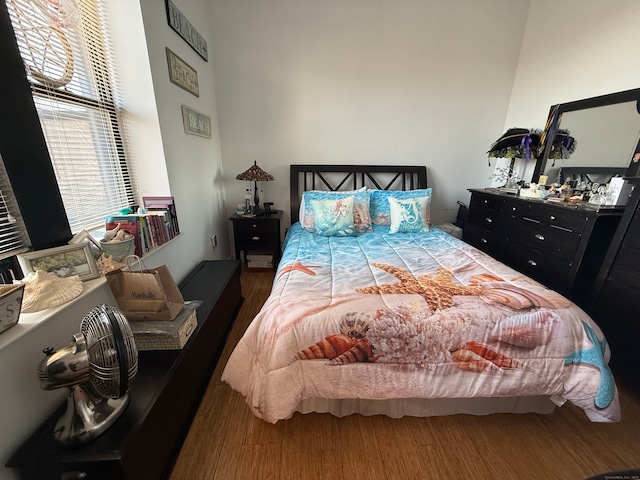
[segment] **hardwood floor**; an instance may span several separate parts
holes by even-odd
[[[296,414],[290,419],[270,425],[252,415],[242,396],[219,380],[229,354],[269,294],[274,273],[249,273],[242,271],[242,289],[245,301],[170,478],[176,480],[276,479],[281,480],[350,478],[379,480],[414,479],[509,479],[580,480],[607,472],[640,468],[640,397],[619,383],[623,419],[617,424],[592,424],[580,409],[567,404],[550,415],[524,414],[498,414],[486,416],[460,415],[441,417],[391,419],[383,416],[366,417],[359,415],[338,418],[328,414]]]

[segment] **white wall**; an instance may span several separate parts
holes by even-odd
[[[288,166],[292,163],[416,164],[428,166],[428,184],[435,189],[432,214],[435,223],[454,220],[458,207],[455,201],[468,199],[467,188],[487,186],[490,172],[485,152],[502,132],[530,0],[457,0],[453,1],[375,0],[212,0],[212,52],[229,214],[243,197],[246,184],[233,179],[254,161],[277,179],[264,185],[261,199],[275,201],[276,207],[285,210],[285,225],[289,223]]]
[[[532,0],[517,70],[504,128],[516,126],[543,128],[551,105],[640,87],[640,65],[637,61],[637,30],[640,19],[640,3],[636,0],[609,0],[605,2],[598,0]]]
[[[180,281],[199,260],[229,258],[231,249],[227,233],[229,229],[225,208],[225,196],[215,93],[213,63],[203,59],[168,25],[164,1],[140,0],[152,88],[147,84],[154,97],[160,135],[147,139],[138,139],[138,148],[150,145],[155,153],[157,166],[148,165],[149,173],[154,175],[154,169],[166,169],[169,192],[158,191],[157,182],[139,182],[139,195],[155,195],[169,193],[175,197],[182,236],[152,255],[145,263],[149,266],[166,264],[175,278]],[[199,91],[198,98],[169,81],[166,53],[166,46],[197,71]],[[183,0],[173,2],[211,47],[212,37],[208,2],[200,0]],[[210,117],[212,125],[212,138],[205,138],[184,133],[181,108],[183,104]],[[211,235],[217,235],[218,245],[214,250],[211,242]],[[138,170],[136,176],[143,179],[147,172]],[[133,66],[133,71],[137,70],[139,66]],[[116,0],[123,3],[129,0]]]

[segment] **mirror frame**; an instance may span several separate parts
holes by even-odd
[[[640,88],[594,97],[551,106],[546,126],[543,135],[547,140],[545,141],[543,153],[537,162],[532,177],[532,181],[538,182],[540,176],[545,170],[551,148],[552,142],[560,126],[559,119],[563,113],[568,112],[635,101],[636,103],[636,109],[640,116]],[[634,151],[634,156],[630,160],[625,176],[637,176],[639,165],[640,139]]]

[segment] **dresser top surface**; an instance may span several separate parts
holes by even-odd
[[[581,201],[576,203],[572,203],[564,201],[540,199],[533,197],[525,197],[510,193],[503,192],[494,188],[487,188],[483,189],[467,189],[472,193],[478,193],[491,195],[517,201],[528,202],[532,204],[543,205],[564,209],[571,211],[576,211],[598,215],[620,215],[624,210],[625,206],[595,206],[585,201]]]

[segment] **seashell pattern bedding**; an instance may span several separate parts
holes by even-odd
[[[437,228],[425,233],[389,234],[389,227],[374,226],[374,232],[354,237],[328,237],[313,235],[296,223],[289,231],[270,297],[236,346],[223,372],[222,380],[243,395],[255,415],[271,423],[290,417],[302,400],[317,398],[340,399],[451,399],[548,395],[557,406],[569,401],[582,408],[593,422],[615,422],[621,418],[617,390],[608,362],[610,352],[600,329],[580,308],[567,299]]]

